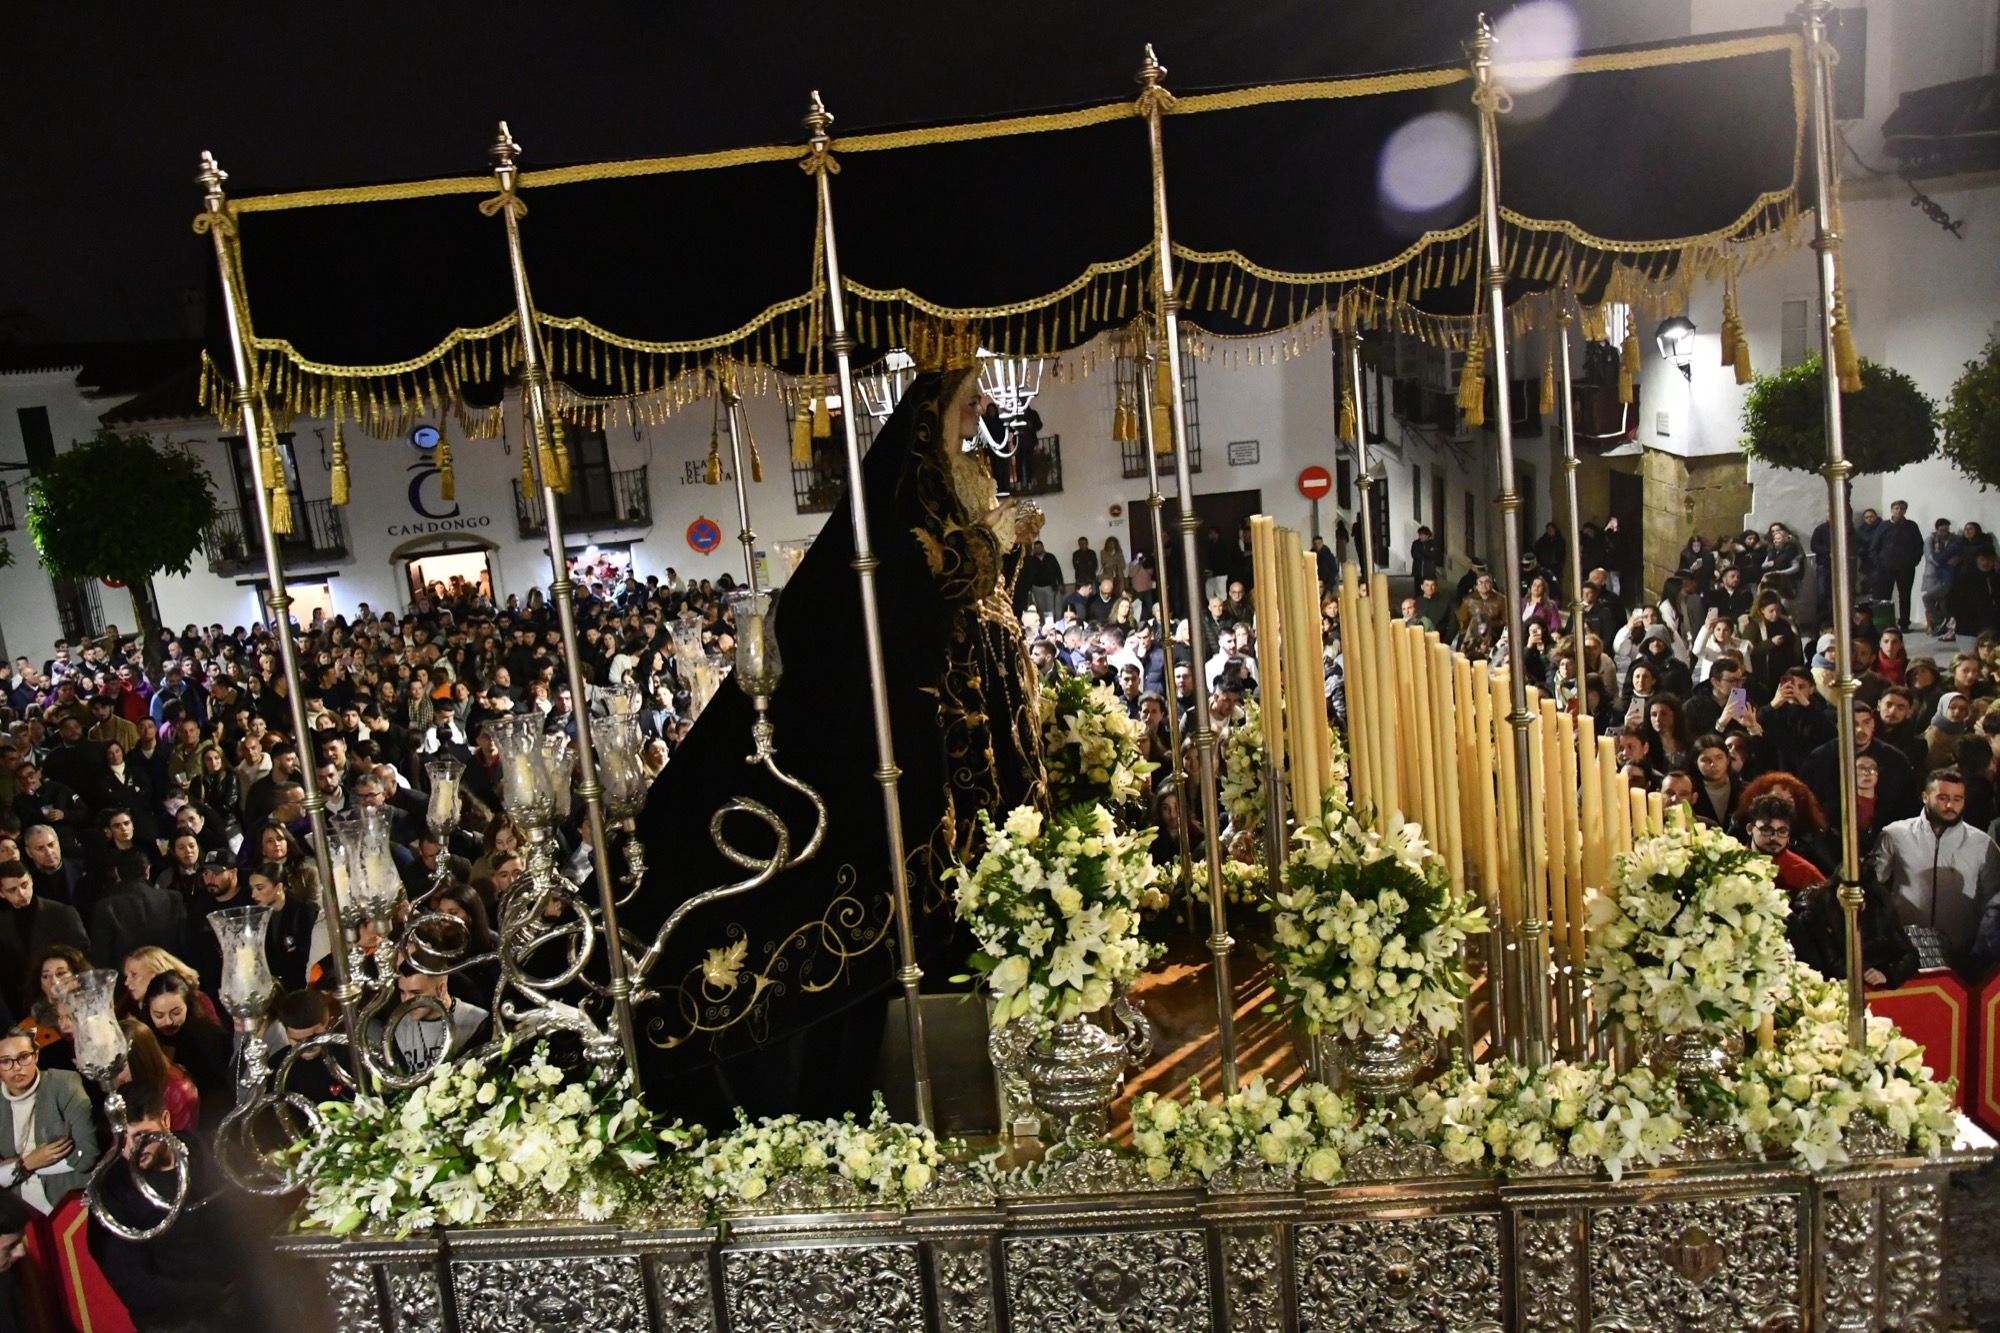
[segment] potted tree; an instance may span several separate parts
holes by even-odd
[[[186,451],[158,449],[143,433],[125,437],[103,430],[95,438],[64,451],[28,485],[27,525],[44,569],[56,576],[103,580],[126,587],[132,598],[149,669],[158,670],[162,643],[151,579],[160,572],[186,575],[218,513],[211,481],[200,461]]]
[[[1983,487],[2000,486],[2000,337],[1987,344],[1982,357],[1968,362],[1951,391],[1942,414],[1944,453],[1960,470]]]
[[[1864,359],[1860,363],[1862,388],[1841,398],[1844,452],[1857,473],[1889,473],[1931,457],[1937,450],[1937,407],[1905,373]],[[1813,358],[1787,369],[1755,378],[1742,410],[1746,451],[1776,467],[1817,472],[1826,462],[1823,385],[1819,359]]]

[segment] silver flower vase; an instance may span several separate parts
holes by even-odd
[[[1697,1107],[1706,1101],[1705,1090],[1720,1080],[1735,1076],[1744,1047],[1742,1033],[1694,1030],[1671,1033],[1652,1032],[1647,1047],[1648,1065],[1656,1076],[1677,1086],[1684,1100]]]
[[[1032,1105],[1042,1114],[1046,1139],[1101,1137],[1108,1132],[1109,1108],[1122,1080],[1128,1057],[1128,1038],[1114,1035],[1085,1017],[1057,1024],[1052,1031],[1032,1044],[1021,1059]]]
[[[1427,1028],[1406,1032],[1363,1033],[1354,1038],[1324,1032],[1314,1037],[1316,1059],[1322,1071],[1337,1072],[1341,1088],[1374,1106],[1391,1106],[1410,1093],[1417,1079],[1437,1056],[1437,1042]]]

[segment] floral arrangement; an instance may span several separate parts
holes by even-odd
[[[1158,951],[1139,937],[1140,911],[1156,888],[1160,872],[1148,855],[1153,831],[1121,832],[1103,805],[1072,807],[1047,820],[1031,807],[1016,808],[998,828],[984,810],[979,816],[987,848],[975,867],[954,869],[956,915],[971,928],[979,947],[970,960],[994,995],[990,1019],[994,1027],[1025,1018],[1037,1032],[1106,1007],[1116,985],[1135,980]]]
[[[687,1177],[688,1188],[717,1209],[756,1202],[782,1177],[797,1175],[823,1180],[844,1179],[873,1203],[904,1206],[930,1186],[943,1159],[938,1140],[929,1129],[891,1121],[878,1092],[870,1117],[864,1123],[851,1113],[839,1120],[804,1121],[792,1114],[751,1123],[740,1111],[738,1129],[703,1143]]]
[[[1935,1081],[1922,1062],[1923,1049],[1880,1016],[1867,1019],[1865,1051],[1855,1051],[1849,1040],[1845,989],[1800,964],[1777,1015],[1775,1039],[1770,1049],[1753,1052],[1732,1087],[1725,1089],[1727,1118],[1752,1152],[1786,1152],[1812,1171],[1847,1159],[1843,1133],[1857,1114],[1873,1117],[1899,1141],[1932,1155],[1954,1140],[1956,1126],[1953,1083]]]
[[[428,1083],[390,1100],[367,1095],[320,1106],[320,1131],[293,1148],[296,1177],[307,1189],[302,1225],[345,1235],[363,1229],[401,1234],[438,1225],[462,1226],[568,1208],[585,1221],[604,1221],[674,1172],[671,1164],[699,1138],[699,1131],[659,1127],[631,1091],[630,1073],[612,1076],[594,1068],[577,1078],[548,1063],[546,1047],[538,1046],[527,1061],[511,1069],[490,1070],[481,1060],[442,1064]]]
[[[1795,963],[1785,935],[1788,901],[1776,886],[1773,862],[1716,829],[1696,825],[1646,839],[1617,861],[1609,888],[1589,898],[1589,959],[1599,1001],[1615,1022],[1634,1030],[1646,1025],[1663,1034],[1709,1029],[1748,1030],[1774,1011]]]
[[[1266,799],[1265,787],[1268,758],[1259,702],[1251,698],[1240,705],[1240,719],[1223,740],[1223,770],[1220,782],[1220,796],[1232,830],[1253,830],[1262,826]]]
[[[1439,1149],[1448,1162],[1462,1166],[1486,1164],[1499,1171],[1550,1168],[1565,1156],[1601,1163],[1614,1180],[1639,1162],[1653,1167],[1676,1152],[1686,1117],[1671,1082],[1658,1080],[1642,1067],[1619,1076],[1603,1063],[1580,1064],[1558,1061],[1539,1069],[1528,1069],[1503,1059],[1469,1067],[1457,1059],[1447,1073],[1403,1105],[1399,1132]]]
[[[1226,855],[1222,862],[1222,881],[1226,901],[1233,906],[1259,907],[1268,899],[1268,871],[1263,861],[1245,861]],[[1190,860],[1191,882],[1180,886],[1197,904],[1206,904],[1208,899],[1208,876],[1206,859]],[[1172,868],[1174,878],[1179,879],[1178,865]]]
[[[1088,676],[1065,676],[1041,688],[1039,710],[1050,802],[1057,810],[1085,804],[1103,804],[1127,828],[1145,821],[1144,781],[1159,765],[1141,758],[1142,723],[1128,715],[1125,704],[1110,687],[1094,683]]]
[[[1175,1173],[1195,1173],[1206,1181],[1230,1168],[1262,1168],[1299,1176],[1318,1184],[1332,1183],[1343,1175],[1342,1155],[1364,1141],[1365,1133],[1351,1107],[1338,1093],[1319,1083],[1304,1083],[1281,1095],[1270,1091],[1260,1074],[1247,1088],[1218,1101],[1202,1099],[1198,1080],[1191,1080],[1186,1105],[1149,1091],[1132,1102],[1133,1146],[1151,1180],[1163,1180]]]
[[[1273,987],[1292,1000],[1307,1032],[1334,1030],[1348,1036],[1408,1031],[1421,1024],[1440,1035],[1455,1030],[1469,985],[1462,956],[1465,938],[1488,928],[1482,909],[1454,890],[1441,861],[1430,853],[1418,825],[1403,823],[1382,835],[1335,809],[1321,818],[1302,822],[1294,838],[1300,844],[1285,863],[1284,886],[1265,910],[1273,911]]]

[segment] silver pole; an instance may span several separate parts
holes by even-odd
[[[1161,633],[1164,661],[1167,724],[1171,752],[1169,771],[1178,796],[1180,867],[1181,881],[1190,894],[1189,923],[1193,928],[1190,795],[1181,750],[1181,738],[1175,670],[1172,609],[1161,489],[1151,410],[1156,359],[1151,338],[1145,338],[1139,365],[1139,411],[1149,490],[1147,499],[1155,553],[1155,580],[1159,598]],[[1196,568],[1184,569],[1190,620],[1199,615],[1202,601]],[[1199,660],[1189,665],[1200,695],[1202,666]]]
[[[1859,685],[1852,672],[1851,612],[1852,596],[1848,528],[1848,480],[1853,465],[1845,458],[1841,395],[1836,364],[1834,319],[1840,237],[1833,224],[1836,193],[1832,164],[1830,67],[1833,56],[1826,25],[1833,8],[1831,0],[1806,0],[1802,12],[1810,79],[1809,110],[1813,133],[1814,242],[1820,300],[1820,334],[1827,461],[1822,469],[1828,487],[1836,679],[1837,732],[1841,793],[1841,858],[1839,899],[1843,910],[1850,1041],[1859,1050],[1865,1043],[1866,1013],[1859,917],[1865,898],[1861,884],[1856,805],[1856,747],[1854,698]]]
[[[731,451],[735,495],[739,517],[739,537],[745,569],[746,586],[753,595],[759,590],[754,547],[756,535],[751,525],[743,460],[742,438],[745,430],[739,423],[739,413],[743,412],[740,395],[731,379],[735,367],[725,362],[714,367],[716,390],[721,400]]]
[[[1372,511],[1372,482],[1369,470],[1365,405],[1360,354],[1360,332],[1356,326],[1343,334],[1345,354],[1345,374],[1354,405],[1354,448],[1358,509],[1355,534],[1360,545],[1359,567],[1362,587],[1366,588],[1371,580],[1374,566]]]
[[[325,900],[336,1002],[353,1051],[358,1051],[364,1038],[353,1017],[362,993],[349,968],[348,950],[340,943],[342,915],[339,884],[332,872],[324,793],[319,791],[299,662],[287,612],[290,605],[278,535],[272,530],[268,484],[262,465],[260,442],[272,427],[255,387],[256,377],[250,351],[252,332],[235,249],[235,222],[225,210],[224,173],[211,154],[204,151],[196,181],[204,188],[204,212],[196,218],[195,230],[208,234],[215,248],[235,378],[233,397],[240,413],[252,475],[252,496],[262,540],[273,625],[300,762],[299,780],[305,792],[303,804],[309,823],[315,866]],[[357,1077],[373,1081],[362,1060],[353,1060]],[[281,462],[276,484],[285,485]]]
[[[594,873],[603,923],[614,1024],[623,1056],[637,1086],[639,1069],[628,966],[617,921],[617,891],[609,865],[610,845],[589,722],[589,698],[582,665],[559,497],[543,467],[540,447],[557,427],[520,237],[519,217],[524,210],[516,197],[518,147],[502,121],[489,154],[501,193],[497,209],[504,224],[522,351],[522,389],[532,428],[523,443],[540,488],[552,578],[550,589],[557,613],[572,704],[580,779],[575,792],[585,801],[587,826],[592,841]]]
[[[1473,44],[1472,68],[1480,127],[1481,205],[1489,343],[1496,398],[1495,419],[1504,566],[1501,590],[1510,612],[1508,631],[1511,715],[1519,793],[1519,812],[1524,863],[1534,839],[1529,729],[1536,719],[1528,710],[1524,638],[1519,613],[1518,572],[1521,564],[1520,497],[1517,490],[1512,432],[1505,295],[1507,272],[1504,266],[1499,211],[1499,163],[1495,115],[1506,99],[1493,74],[1493,32],[1482,15]],[[1549,1053],[1549,1003],[1545,887],[1525,872],[1519,965],[1523,1059],[1531,1068],[1546,1065]]]
[[[1584,576],[1581,565],[1578,473],[1580,466],[1576,450],[1576,426],[1573,409],[1570,331],[1572,322],[1571,295],[1566,286],[1552,294],[1558,305],[1557,331],[1563,441],[1563,472],[1569,532],[1568,557],[1570,584],[1571,646],[1579,695],[1575,712],[1581,718],[1587,704],[1584,669],[1584,644],[1585,628],[1581,591]],[[1585,959],[1570,957],[1566,969],[1569,1022],[1566,1037],[1572,1053],[1581,1058],[1591,1038],[1584,979]],[[1585,780],[1583,757],[1579,751],[1579,771]]]
[[[1178,319],[1164,173],[1161,82],[1166,72],[1148,43],[1138,78],[1143,89],[1138,104],[1147,126],[1154,224],[1155,292],[1163,350],[1170,374],[1170,407],[1184,565],[1190,576],[1199,569],[1196,517],[1188,451]],[[1203,672],[1206,656],[1201,620],[1190,598],[1190,653],[1197,679],[1195,741],[1203,811],[1212,923],[1208,944],[1214,960],[1222,1082],[1226,1093],[1239,1087],[1230,958],[1234,942],[1228,932],[1221,866],[1220,815],[1216,775],[1216,739]]]
[[[856,418],[857,411],[851,355],[854,343],[847,329],[830,190],[833,162],[829,132],[833,119],[815,90],[804,123],[810,135],[810,156],[804,164],[815,180],[824,263],[830,333],[843,409],[841,419],[847,469],[847,491],[855,550],[854,565],[860,591],[878,764],[875,774],[882,791],[900,960],[896,975],[904,994],[917,1114],[923,1127],[934,1127],[932,1094],[919,993],[922,972],[918,964],[899,795],[900,770],[896,767],[875,571],[880,562],[872,550]]]

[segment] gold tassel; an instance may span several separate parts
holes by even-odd
[[[719,485],[722,480],[722,468],[719,443],[719,428],[712,423],[710,446],[706,460],[705,479],[708,485]]]
[[[1354,404],[1350,385],[1343,376],[1343,381],[1337,419],[1337,435],[1339,439],[1350,442],[1355,439],[1355,423]]]
[[[764,480],[764,473],[759,450],[753,437],[748,437],[747,442],[749,450],[751,479],[754,484],[761,484]]]
[[[1737,364],[1737,350],[1741,335],[1739,329],[1737,305],[1734,290],[1726,289],[1724,295],[1724,307],[1720,338],[1720,364],[1727,368]]]
[[[441,422],[439,428],[439,439],[436,449],[436,458],[440,473],[440,498],[446,502],[455,502],[455,480],[451,447],[448,437],[445,433]]]
[[[1173,450],[1173,435],[1171,409],[1167,402],[1157,399],[1152,406],[1151,414],[1153,427],[1154,454],[1162,456],[1172,455]]]
[[[1635,398],[1633,374],[1621,363],[1617,378],[1618,397],[1621,404],[1632,404]]]
[[[267,486],[275,484],[281,488],[284,484],[284,479],[280,474],[280,467],[275,426],[267,409],[262,416],[262,428],[259,445],[259,465]]]
[[[1554,364],[1554,353],[1555,341],[1553,336],[1545,336],[1545,363],[1540,387],[1539,410],[1542,416],[1548,417],[1553,414],[1556,402],[1556,368]]]
[[[270,493],[270,514],[271,530],[278,534],[291,534],[294,530],[294,518],[289,490],[280,479],[280,485]]]
[[[1464,360],[1458,394],[1458,405],[1467,426],[1478,427],[1484,425],[1484,378],[1483,374],[1484,344],[1475,338]]]
[[[521,496],[526,500],[532,501],[537,495],[537,488],[534,473],[532,450],[532,444],[524,439],[520,453],[520,473],[519,484]]]
[[[557,480],[554,488],[558,493],[567,494],[571,487],[571,470],[565,423],[559,416],[552,423],[553,440],[552,447],[555,476]]]
[[[826,438],[832,435],[830,413],[824,394],[814,397],[812,405],[811,427],[813,438]]]
[[[334,506],[346,506],[350,499],[350,479],[348,458],[341,419],[336,415],[332,437],[330,490],[331,502]]]
[[[812,464],[812,423],[809,409],[801,402],[792,421],[791,444],[791,461],[794,468],[809,468]]]
[[[1863,387],[1859,361],[1853,341],[1851,325],[1847,313],[1844,287],[1836,287],[1832,336],[1835,366],[1841,391],[1845,393],[1856,393]]]
[[[1621,369],[1626,375],[1637,376],[1641,368],[1641,359],[1640,346],[1636,331],[1628,329],[1621,348]]]

